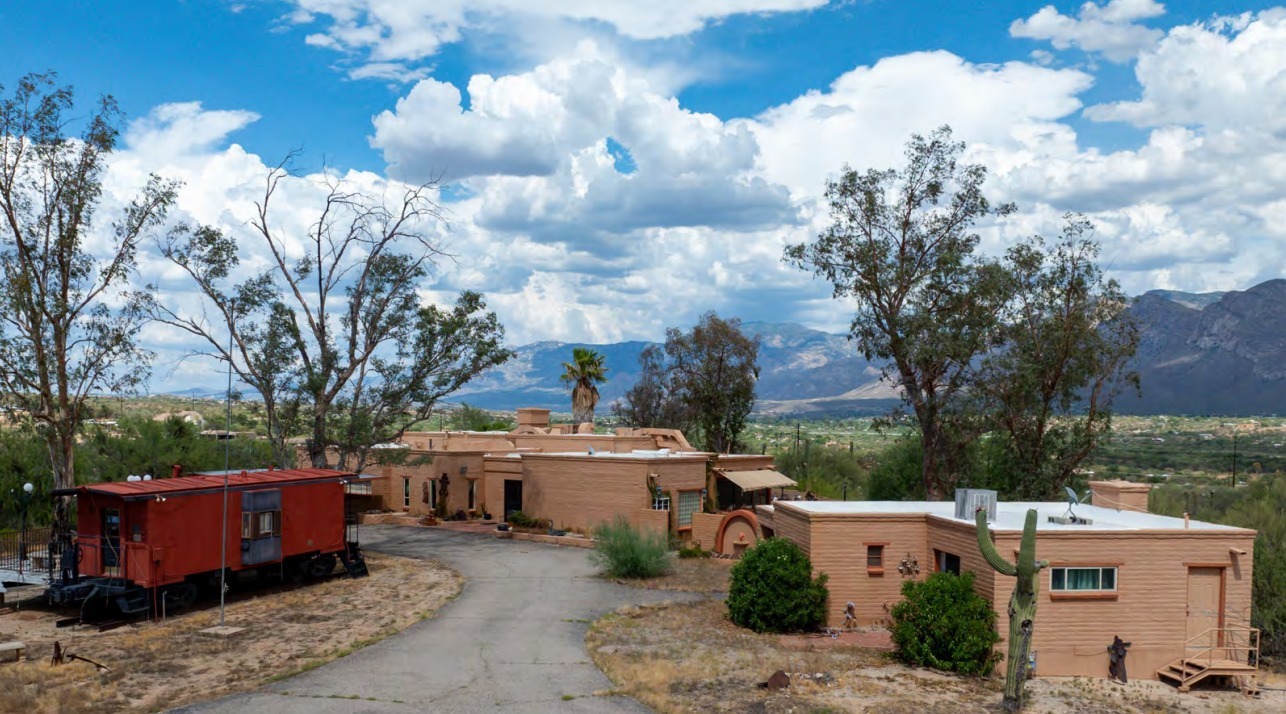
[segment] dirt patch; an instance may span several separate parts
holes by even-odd
[[[245,630],[224,639],[198,633],[218,622],[217,606],[154,622],[145,621],[102,633],[87,627],[56,629],[53,623],[68,613],[41,609],[26,609],[0,616],[0,641],[21,640],[28,645],[26,664],[0,665],[0,711],[37,714],[160,710],[256,687],[272,680],[315,667],[383,639],[431,615],[460,591],[460,578],[453,570],[435,562],[367,553],[371,577],[353,580],[341,576],[305,587],[268,589],[228,603],[225,622]],[[67,650],[109,667],[111,672],[99,673],[94,666],[80,662],[58,667],[48,665],[56,639]]]
[[[729,575],[731,566],[735,561],[710,558],[671,558],[671,572],[663,577],[640,579],[622,579],[608,578],[613,582],[623,585],[641,588],[703,593],[727,593],[729,585]]]
[[[594,662],[617,684],[617,692],[634,697],[661,712],[876,712],[896,714],[952,714],[963,711],[1001,711],[1002,682],[996,678],[972,678],[907,667],[892,661],[888,652],[830,638],[785,637],[756,634],[727,622],[723,602],[715,599],[689,603],[624,608],[595,622],[585,639]],[[1156,681],[1140,680],[1121,686],[1099,679],[1043,678],[1029,682],[1029,714],[1099,713],[1156,714],[1183,713],[1222,714],[1286,711],[1286,692],[1266,692],[1259,701],[1231,691],[1197,691],[1184,695]],[[757,686],[778,669],[791,675],[791,687],[772,693]]]

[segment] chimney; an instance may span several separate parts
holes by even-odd
[[[171,478],[177,478],[181,476],[183,465],[177,463],[172,465],[171,474]]]
[[[529,426],[537,428],[545,428],[549,426],[550,420],[550,410],[541,408],[518,408],[517,413],[518,427]]]
[[[1092,493],[1091,505],[1119,510],[1148,513],[1148,495],[1152,487],[1150,484],[1132,482],[1121,480],[1090,481],[1089,486]]]

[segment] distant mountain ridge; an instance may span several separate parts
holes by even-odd
[[[1286,413],[1286,281],[1278,278],[1242,291],[1201,294],[1156,289],[1138,297],[1130,309],[1143,326],[1140,347],[1134,366],[1141,376],[1143,395],[1124,394],[1117,400],[1118,413],[1254,415]],[[895,390],[879,379],[879,368],[863,359],[846,336],[822,332],[795,323],[745,322],[742,331],[761,336],[758,412],[768,414],[867,415],[883,413],[899,401]],[[638,356],[650,342],[634,341],[599,345],[545,341],[517,347],[515,360],[473,382],[453,399],[496,410],[535,405],[566,412],[569,408],[568,390],[557,379],[573,347],[586,346],[605,354],[609,380],[601,389],[600,411],[622,396],[638,377]]]
[[[1142,398],[1127,392],[1117,400],[1116,411],[1129,414],[1262,415],[1286,413],[1286,280],[1275,279],[1242,291],[1203,293],[1155,290],[1137,297],[1129,310],[1141,321],[1142,335],[1134,367],[1141,376]],[[879,367],[863,359],[845,335],[831,334],[793,323],[745,322],[742,330],[761,339],[757,411],[762,414],[831,416],[883,414],[900,402],[897,392],[880,378]],[[605,355],[609,381],[600,388],[600,412],[608,410],[638,379],[638,356],[651,342],[640,341],[594,344],[543,341],[515,348],[516,357],[498,369],[488,371],[450,399],[500,411],[531,405],[569,412],[569,392],[558,380],[574,346],[586,346]],[[180,394],[189,397],[222,397],[222,391],[191,389]]]

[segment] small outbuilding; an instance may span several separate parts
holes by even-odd
[[[1040,598],[1032,648],[1037,674],[1108,677],[1108,648],[1117,636],[1130,643],[1130,671],[1163,673],[1171,663],[1212,647],[1220,659],[1250,664],[1258,642],[1250,623],[1254,530],[1146,513],[1146,489],[1128,488],[1096,488],[1095,502],[1110,491],[1111,506],[1058,503],[996,503],[990,529],[1000,554],[1013,560],[1019,548],[1025,515],[1030,508],[1039,512],[1036,555],[1051,565],[1040,573]],[[885,624],[906,580],[923,579],[933,572],[974,572],[976,591],[996,607],[1002,638],[1008,631],[1006,606],[1016,579],[996,574],[979,553],[973,512],[961,513],[953,502],[868,502],[780,501],[756,510],[764,531],[795,541],[810,556],[815,572],[829,574],[828,623],[838,628],[845,622],[845,603],[854,602],[858,625]]]

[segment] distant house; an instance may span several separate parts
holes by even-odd
[[[791,488],[795,482],[773,470],[772,456],[712,454],[694,450],[680,431],[668,429],[619,429],[613,434],[574,433],[569,426],[550,426],[546,409],[519,409],[519,425],[511,432],[407,432],[401,444],[382,447],[351,494],[367,507],[419,515],[429,515],[445,492],[447,514],[484,515],[502,519],[516,511],[549,521],[553,528],[588,531],[619,516],[643,529],[702,544],[703,548],[736,554],[760,539],[753,506],[770,502],[772,489]],[[720,513],[703,514],[707,466],[713,458]],[[307,461],[301,449],[300,463]]]
[[[205,418],[198,412],[190,410],[170,413],[163,413],[156,415],[151,419],[155,422],[165,422],[172,418],[175,418],[187,423],[194,425],[199,432],[205,429]]]
[[[1129,671],[1153,673],[1177,680],[1171,663],[1197,654],[1244,669],[1256,660],[1250,647],[1256,635],[1249,628],[1255,531],[1147,513],[1147,484],[1108,481],[1091,483],[1094,505],[1074,505],[1075,519],[1067,519],[1068,503],[998,503],[990,528],[1001,556],[1015,559],[1027,509],[1039,511],[1036,558],[1049,560],[1050,567],[1040,573],[1039,602],[1032,646],[1036,674],[1108,677],[1108,647],[1116,636],[1132,644],[1128,654]],[[943,571],[975,573],[975,589],[998,611],[1001,636],[1008,634],[1006,607],[1016,579],[996,573],[980,556],[973,513],[960,513],[953,502],[780,502],[756,509],[763,532],[791,539],[809,554],[815,571],[829,574],[828,621],[833,626],[843,625],[846,602],[854,602],[859,624],[884,624],[900,597],[903,582]]]

